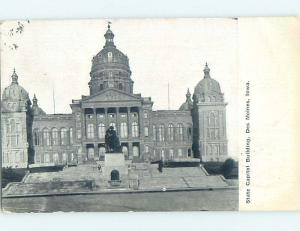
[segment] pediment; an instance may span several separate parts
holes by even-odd
[[[107,89],[95,95],[89,96],[85,98],[82,99],[83,102],[112,102],[119,101],[117,102],[124,101],[138,101],[142,100],[138,97],[134,95],[129,94],[116,89]]]

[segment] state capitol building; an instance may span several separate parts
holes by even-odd
[[[2,167],[20,168],[62,165],[76,165],[90,161],[103,160],[105,152],[105,143],[104,139],[106,131],[112,125],[118,134],[125,158],[137,162],[152,162],[160,160],[179,162],[183,162],[195,160],[208,161],[224,161],[227,157],[226,116],[226,104],[219,83],[210,76],[210,70],[207,63],[204,68],[204,77],[199,73],[199,82],[194,89],[193,96],[188,89],[185,100],[178,110],[152,110],[153,102],[150,97],[143,97],[139,94],[133,94],[134,83],[131,77],[128,57],[115,47],[114,40],[114,35],[108,24],[108,28],[104,36],[106,41],[102,50],[93,57],[89,84],[90,94],[79,99],[73,99],[70,105],[72,114],[47,114],[39,106],[35,94],[31,102],[27,91],[18,84],[21,80],[14,69],[11,79],[11,84],[5,88],[2,95],[1,108]]]

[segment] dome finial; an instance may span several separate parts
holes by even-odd
[[[13,70],[13,73],[11,77],[12,79],[12,83],[14,84],[18,84],[18,75],[16,73],[15,67]]]
[[[114,39],[114,35],[110,28],[110,26],[111,22],[109,20],[108,23],[107,28],[108,28],[104,36],[106,40],[105,46],[103,47],[115,47],[113,39]]]
[[[204,74],[204,78],[210,78],[210,68],[208,66],[207,62],[206,62],[204,70],[203,69],[205,76]]]
[[[187,91],[186,96],[187,99],[191,97],[191,94],[188,87]]]
[[[37,101],[38,101],[35,94],[34,95],[32,102],[33,100],[33,106],[37,106]]]

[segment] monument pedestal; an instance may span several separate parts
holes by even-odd
[[[111,186],[120,186],[124,184],[127,181],[128,177],[128,167],[125,161],[125,157],[123,153],[105,153],[105,156],[104,163],[102,171],[104,180],[108,182]]]

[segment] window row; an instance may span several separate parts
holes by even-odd
[[[183,141],[184,139],[184,129],[183,124],[179,123],[176,127],[172,124],[168,124],[167,133],[167,137],[165,134],[165,126],[162,124],[158,126],[154,125],[153,126],[153,140],[156,141],[165,141],[166,139],[169,141]],[[190,139],[191,139],[192,133],[192,131],[190,127],[187,130],[187,138]]]
[[[206,147],[206,155],[226,155],[226,149],[225,145],[221,144],[220,145],[218,144],[208,144]]]
[[[75,154],[73,153],[36,153],[35,156],[35,163],[53,163],[57,165],[60,164],[65,164],[78,162],[77,161]]]
[[[102,113],[98,114],[97,112],[96,117],[100,119],[104,119],[105,118],[105,114]],[[107,116],[109,118],[116,118],[116,115],[118,114],[114,113],[108,113]],[[92,119],[94,118],[94,114],[86,114],[86,119]],[[130,116],[134,118],[138,118],[138,113],[130,113]],[[121,118],[125,118],[127,117],[127,113],[120,113],[119,115]]]
[[[112,126],[120,136],[122,138],[127,138],[128,136],[129,131],[128,130],[128,125],[126,122],[122,122],[119,129],[115,129],[117,128],[116,123],[113,122],[109,124],[109,128],[110,127]],[[105,138],[106,128],[105,124],[101,123],[99,124],[98,125],[98,133],[97,131],[98,138],[103,139]],[[94,124],[88,124],[87,127],[87,138],[90,139],[95,138],[95,128]],[[131,125],[131,132],[132,137],[139,137],[139,126],[137,122],[132,122]]]
[[[180,148],[176,150],[174,149],[167,149],[153,150],[153,154],[152,159],[157,160],[157,159],[166,160],[172,160],[176,158],[180,158],[191,157],[191,150],[190,148],[186,150],[181,148]],[[146,146],[145,149],[146,151]]]
[[[62,128],[59,130],[56,128],[54,128],[50,130],[46,128],[40,132],[39,130],[35,129],[33,132],[34,144],[38,146],[39,145],[43,145],[47,146],[54,145],[64,145],[73,144],[73,128],[70,128],[68,131],[66,128]]]

